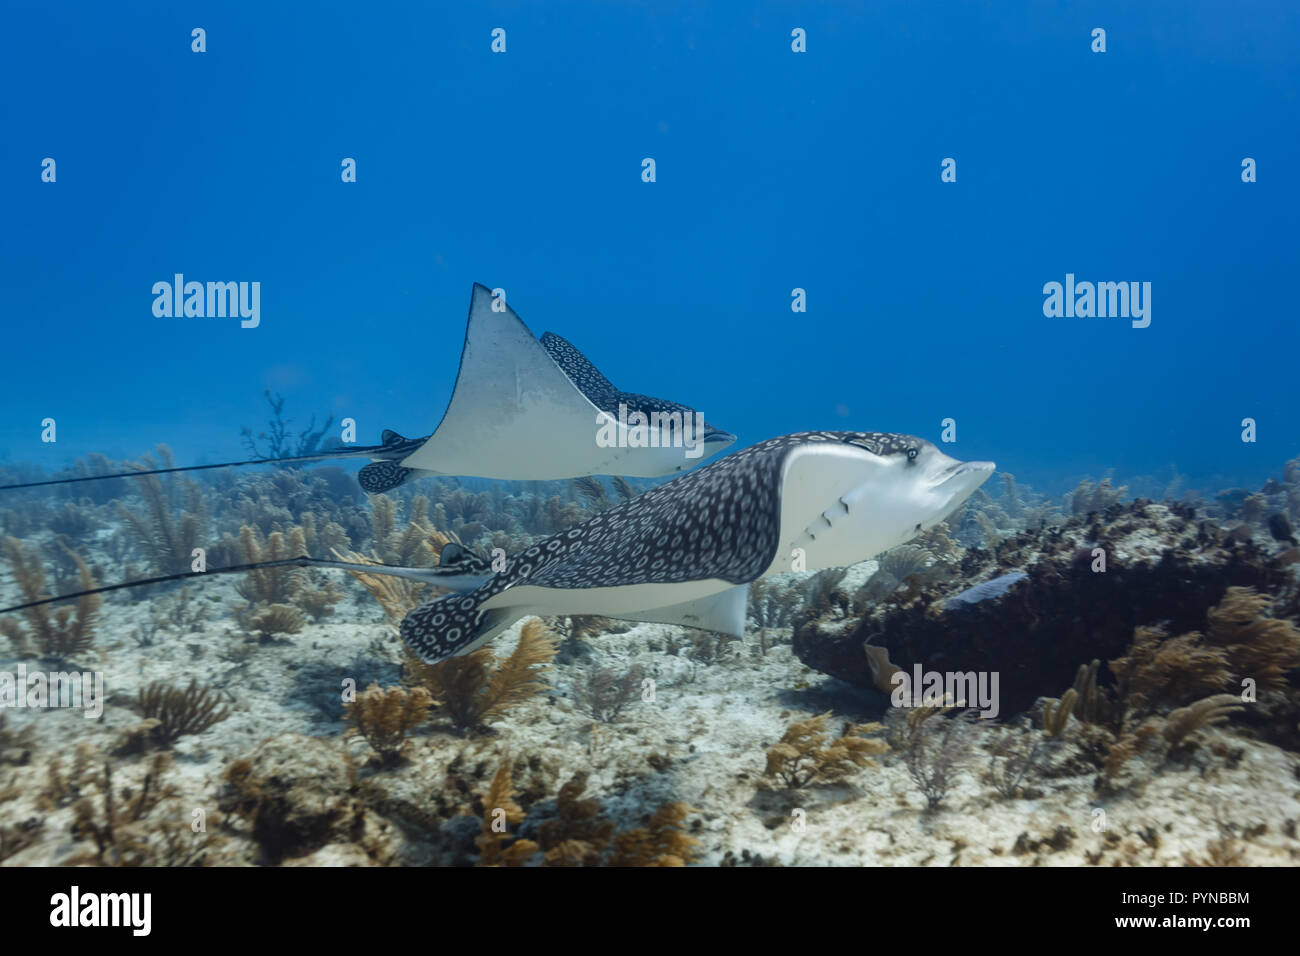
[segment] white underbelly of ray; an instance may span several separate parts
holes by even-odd
[[[599,433],[598,410],[569,379],[513,311],[493,312],[491,295],[476,289],[455,389],[442,422],[423,445],[400,462],[403,467],[447,475],[462,475],[515,480],[551,480],[598,474],[652,477],[671,473],[682,464],[683,448],[652,449],[602,446],[596,441]]]
[[[621,614],[650,611],[714,595],[735,587],[729,582],[717,579],[705,579],[699,581],[637,584],[614,587],[576,589],[539,587],[525,584],[512,587],[484,601],[479,608],[486,610],[508,607],[523,608],[528,613],[547,615],[595,615],[619,618]]]
[[[781,526],[779,543],[773,562],[765,573],[779,573],[797,570],[796,558],[802,557],[803,569],[811,571],[854,564],[875,553],[869,534],[843,520],[848,516],[849,510],[843,499],[854,489],[871,479],[873,472],[872,456],[863,450],[847,445],[833,445],[828,443],[799,447],[788,456],[784,466],[781,493]]]

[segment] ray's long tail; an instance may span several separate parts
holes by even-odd
[[[419,476],[422,472],[403,468],[396,463],[426,442],[428,438],[408,439],[387,428],[383,433],[381,445],[333,449],[327,452],[311,454],[215,463],[211,464],[150,469],[139,468],[128,471],[108,474],[87,475],[1,485],[0,491],[15,490],[123,478],[131,478],[234,467],[261,465],[302,463],[357,458],[375,458],[384,459],[362,468],[361,477],[370,472],[369,478],[361,478],[362,489],[372,494],[388,490]]]

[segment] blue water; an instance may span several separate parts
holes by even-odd
[[[425,435],[440,418],[455,376],[471,282],[501,287],[535,333],[553,329],[580,346],[619,387],[688,402],[747,444],[781,433],[823,427],[902,431],[938,439],[942,419],[956,418],[960,458],[991,458],[1026,482],[1049,485],[1113,469],[1118,479],[1183,472],[1194,486],[1257,485],[1300,451],[1296,422],[1297,84],[1300,14],[1294,3],[895,3],[764,4],[758,13],[728,4],[226,4],[193,14],[166,3],[115,5],[10,1],[0,42],[4,147],[0,152],[0,256],[4,293],[0,459],[59,467],[90,451],[130,458],[166,441],[182,463],[240,458],[239,427],[265,421],[264,388],[284,393],[290,415],[354,417],[365,442],[385,427]],[[155,318],[151,286],[178,273],[199,281],[260,281],[261,326],[246,330],[233,319]],[[1152,282],[1152,323],[1044,317],[1042,286],[1069,273],[1083,280]],[[40,421],[57,419],[58,443],[40,443]],[[940,183],[942,158],[957,159],[957,183]],[[191,53],[191,28],[207,29],[207,53]],[[1258,161],[1258,183],[1241,182],[1242,157]],[[489,51],[493,27],[507,29],[507,53]],[[340,182],[342,158],[357,159],[358,182]],[[1092,28],[1107,29],[1107,53],[1090,52]],[[790,312],[793,288],[807,289],[807,314]],[[1258,421],[1258,443],[1239,440],[1244,417]],[[790,51],[792,28],[806,29],[808,53]],[[42,158],[57,160],[57,182],[41,183]],[[642,158],[657,160],[657,182],[641,182]]]

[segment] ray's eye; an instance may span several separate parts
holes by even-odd
[[[909,460],[909,462],[915,461],[919,453],[919,449],[915,447],[912,447],[907,450],[907,457]]]

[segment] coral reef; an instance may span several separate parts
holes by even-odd
[[[909,710],[906,716],[907,732],[902,750],[905,764],[913,781],[925,797],[928,809],[933,811],[939,808],[972,756],[970,736],[972,711],[965,710],[949,715],[953,707],[945,705],[924,705]]]
[[[695,861],[697,840],[685,834],[683,824],[692,809],[682,802],[669,802],[655,811],[645,825],[616,833],[607,866],[620,867],[677,867],[687,865]]]
[[[443,542],[433,545],[435,533],[427,518],[428,500],[424,495],[418,495],[412,500],[405,525],[399,528],[397,521],[398,510],[397,503],[393,498],[382,494],[371,497],[371,515],[375,556],[380,563],[405,566],[425,567],[433,565]]]
[[[194,550],[201,546],[208,510],[201,486],[191,479],[172,476],[164,479],[157,475],[146,475],[134,480],[144,507],[143,513],[136,513],[119,501],[117,507],[119,515],[135,535],[151,566],[159,575],[189,570]],[[176,467],[168,446],[160,445],[157,449],[161,465],[149,456],[143,456],[139,467],[143,470]]]
[[[269,389],[264,391],[264,396],[271,410],[272,416],[268,421],[266,430],[254,436],[251,428],[245,426],[241,428],[241,441],[252,458],[277,458],[312,455],[321,449],[323,437],[333,423],[333,415],[328,416],[324,423],[317,429],[315,414],[307,427],[297,434],[296,442],[291,442],[289,425],[294,421],[283,417],[285,398],[278,393],[273,396]],[[260,440],[268,444],[264,451],[258,444]]]
[[[915,662],[933,670],[1000,672],[1004,711],[1019,711],[1071,681],[1080,660],[1117,658],[1131,642],[1135,628],[1163,622],[1172,634],[1190,633],[1204,626],[1206,612],[1233,587],[1251,587],[1279,602],[1279,614],[1285,614],[1294,560],[1257,539],[1242,541],[1188,507],[1158,505],[1141,500],[1108,507],[1104,512],[1072,517],[1059,526],[1021,532],[1002,543],[996,554],[981,550],[967,551],[961,560],[961,581],[981,580],[1018,570],[1028,576],[1001,597],[951,611],[944,608],[957,585],[894,595],[864,612],[854,627],[835,619],[805,621],[795,632],[794,647],[801,660],[815,669],[861,687],[875,687],[875,675],[862,645],[884,648],[894,665],[909,669]],[[1263,678],[1272,678],[1289,645],[1274,625],[1263,624],[1269,654],[1280,657],[1240,663]]]
[[[411,567],[429,567],[437,564],[444,548],[449,544],[462,544],[456,533],[445,534],[426,524],[427,499],[422,496],[415,497],[405,528],[397,528],[397,507],[393,500],[382,494],[372,498],[373,537],[375,549],[371,556],[340,548],[333,548],[333,556],[339,560],[360,564],[392,564]],[[429,584],[411,579],[349,570],[350,575],[368,591],[382,607],[390,623],[395,627],[416,607],[430,599],[435,589]]]
[[[1224,723],[1232,713],[1242,710],[1243,706],[1240,699],[1230,694],[1218,694],[1198,701],[1185,707],[1176,709],[1169,714],[1163,733],[1171,748],[1177,747],[1192,733],[1206,727]]]
[[[253,605],[289,604],[301,587],[303,578],[301,568],[288,567],[262,568],[247,572],[244,582],[237,586],[237,591]],[[240,529],[240,541],[243,563],[254,563],[284,560],[306,554],[307,550],[303,530],[295,527],[287,535],[277,530],[264,538],[256,528],[245,525]]]
[[[0,863],[23,850],[38,843],[44,835],[44,821],[34,817],[20,822],[0,825]]]
[[[1259,594],[1252,588],[1230,587],[1222,601],[1208,612],[1206,637],[1209,643],[1223,650],[1228,665],[1237,679],[1252,679],[1261,689],[1280,690],[1288,686],[1287,673],[1300,668],[1300,630],[1292,622],[1268,616],[1272,603],[1271,598]]]
[[[1223,649],[1205,647],[1201,635],[1195,632],[1172,637],[1155,627],[1137,627],[1126,653],[1109,664],[1116,677],[1120,696],[1128,707],[1148,714],[1164,704],[1173,704],[1224,689],[1229,685],[1231,675]],[[1081,718],[1093,723],[1113,723],[1081,710]],[[1098,702],[1090,706],[1104,708],[1106,704]]]
[[[1137,627],[1128,650],[1108,664],[1115,681],[1112,686],[1098,685],[1099,659],[1079,666],[1073,686],[1059,700],[1045,699],[1040,710],[1044,733],[1055,741],[1072,740],[1102,772],[1095,781],[1098,789],[1113,791],[1132,781],[1120,778],[1132,760],[1141,755],[1158,764],[1189,748],[1192,733],[1225,723],[1233,714],[1246,713],[1255,696],[1249,689],[1239,695],[1218,692],[1257,680],[1235,674],[1229,660],[1246,658],[1271,674],[1273,667],[1300,666],[1295,639],[1300,635],[1291,624],[1261,616],[1268,604],[1248,588],[1231,588],[1218,606],[1208,609],[1209,629],[1221,646],[1208,646],[1199,631],[1170,638],[1158,628]],[[1262,634],[1265,651],[1243,655],[1242,648]],[[1079,721],[1076,729],[1067,724],[1070,715]],[[1275,682],[1269,689],[1275,693],[1284,689]]]
[[[404,677],[408,682],[427,688],[458,731],[473,731],[501,717],[514,706],[535,696],[548,687],[546,674],[557,651],[556,638],[538,619],[529,619],[523,624],[516,647],[503,659],[498,659],[491,648],[482,648],[467,655],[453,657],[434,665],[427,664],[408,654],[404,666]]]
[[[847,570],[843,568],[830,568],[815,573],[807,582],[798,614],[800,619],[815,618],[835,610],[846,614],[850,604],[850,596],[843,591],[840,586],[847,574]]]
[[[349,570],[349,574],[379,603],[392,627],[399,628],[402,620],[425,600],[425,596],[430,589],[428,584],[407,578]],[[377,564],[382,563],[356,552],[335,550],[334,556],[339,560],[357,564]]]
[[[258,633],[263,640],[269,640],[277,635],[298,633],[302,630],[306,622],[301,612],[294,605],[276,604],[258,606],[243,615],[243,619],[252,630]]]
[[[1060,700],[1049,699],[1043,703],[1042,718],[1044,732],[1050,737],[1060,737],[1064,731],[1078,699],[1078,692],[1072,687],[1063,694]]]
[[[507,825],[517,825],[525,819],[526,815],[513,798],[509,760],[503,759],[500,763],[487,792],[482,796],[483,810],[481,834],[474,840],[480,851],[479,867],[521,866],[539,850],[539,845],[531,840],[516,839],[507,847],[502,846],[507,833]]]
[[[1035,774],[1044,745],[1040,737],[1032,733],[1023,733],[1010,728],[1001,727],[996,741],[989,747],[990,762],[986,779],[1004,799],[1018,799],[1032,795],[1028,784]],[[1064,723],[1063,719],[1054,736],[1059,737]]]
[[[590,777],[581,771],[562,786],[556,799],[556,816],[541,823],[538,829],[538,842],[546,866],[682,866],[694,861],[696,840],[682,832],[682,823],[691,810],[680,802],[662,805],[642,827],[616,833],[615,823],[601,817],[602,808],[599,799],[582,797]]]
[[[48,605],[26,609],[23,613],[28,625],[25,629],[14,617],[0,618],[0,632],[11,639],[18,654],[24,655],[32,648],[43,659],[61,663],[88,651],[93,644],[97,618],[104,599],[99,595],[86,595],[76,599],[75,608],[66,606],[52,608]],[[7,536],[3,543],[3,552],[26,603],[36,601],[46,596],[45,578],[38,560],[27,551],[17,539]],[[84,560],[66,547],[78,570],[81,591],[93,589],[97,584]]]
[[[585,643],[590,639],[607,634],[617,634],[626,632],[632,625],[600,616],[586,615],[574,615],[556,619],[556,626],[564,627],[564,636],[556,660],[560,663],[567,663],[588,657],[591,652]]]
[[[30,761],[34,744],[34,733],[31,727],[14,730],[9,729],[7,716],[0,712],[0,764],[25,765]]]
[[[193,679],[186,688],[182,689],[160,682],[155,682],[140,690],[137,701],[137,710],[146,720],[155,721],[149,732],[153,742],[162,747],[170,747],[182,736],[199,734],[230,716],[229,708],[221,704],[218,693],[207,687],[201,687]]]
[[[869,606],[887,600],[907,600],[911,596],[956,578],[962,550],[940,525],[917,538],[915,544],[906,544],[892,549],[880,557],[876,572],[852,597],[853,612],[861,615]]]
[[[203,830],[196,831],[190,827],[188,809],[179,803],[180,791],[164,779],[171,762],[170,754],[158,753],[149,764],[138,786],[115,789],[111,762],[104,763],[102,778],[95,778],[88,790],[98,789],[98,794],[89,793],[74,804],[73,838],[92,843],[95,849],[73,856],[65,862],[69,865],[129,866],[201,866],[217,840]],[[170,805],[169,810],[157,812],[164,804]]]
[[[324,741],[291,733],[263,741],[250,757],[232,762],[223,773],[227,786],[219,801],[219,808],[244,820],[249,837],[259,849],[258,861],[272,866],[292,857],[301,857],[334,842],[350,843],[365,832],[365,809],[358,800],[355,768],[345,761]]]
[[[729,657],[729,649],[736,645],[737,640],[734,636],[718,632],[693,630],[686,630],[685,637],[690,646],[686,653],[690,660],[707,665],[717,663]]]
[[[599,866],[609,842],[614,837],[615,823],[601,817],[601,801],[582,796],[589,778],[589,774],[577,773],[560,788],[559,795],[555,797],[555,817],[544,822],[537,828],[538,843],[546,857],[546,866]]]
[[[588,670],[585,678],[574,686],[574,698],[594,719],[604,722],[611,722],[617,719],[628,706],[639,697],[646,674],[642,666],[634,664],[622,672],[602,667],[595,667]]]
[[[373,683],[345,705],[345,716],[356,732],[364,738],[379,756],[383,764],[391,766],[400,760],[407,745],[407,732],[428,721],[433,703],[432,695],[423,686],[407,690],[400,687],[381,689],[377,683]]]
[[[590,476],[582,477],[573,480],[574,487],[585,500],[589,508],[595,511],[604,511],[614,504],[609,498],[604,486],[597,477]]]
[[[788,627],[792,622],[795,610],[801,600],[798,588],[793,586],[782,586],[772,582],[768,579],[760,579],[751,583],[749,597],[749,619],[763,631],[775,628]]]
[[[1122,499],[1128,490],[1127,486],[1114,488],[1110,478],[1106,477],[1095,485],[1086,479],[1081,482],[1074,492],[1069,495],[1070,512],[1075,516],[1086,515],[1105,511]]]
[[[18,655],[65,656],[106,671],[105,717],[9,710],[0,715],[0,858],[8,865],[677,865],[702,861],[724,865],[1293,864],[1300,859],[1300,806],[1293,791],[1300,740],[1300,573],[1300,459],[1260,490],[1230,490],[1212,502],[1193,501],[1174,475],[1124,477],[1127,487],[1181,496],[1162,505],[1121,499],[1120,482],[1104,480],[1046,498],[1006,474],[944,524],[862,566],[755,581],[746,638],[575,615],[548,622],[565,642],[528,620],[488,648],[433,668],[403,657],[390,626],[439,590],[406,579],[292,568],[105,595],[103,604],[58,607],[43,618],[59,638],[47,642],[28,613],[0,617]],[[187,528],[199,520],[209,568],[296,554],[431,567],[449,543],[510,553],[649,487],[640,481],[512,483],[430,478],[370,500],[358,493],[351,465],[200,472],[204,515],[192,511],[187,480],[119,479],[7,499],[0,526],[23,541],[5,542],[7,603],[140,576],[175,559],[188,569]],[[927,671],[1000,671],[1001,725],[954,709],[885,707],[893,674],[920,664]],[[819,679],[793,652],[792,635],[804,662],[827,661],[868,693]],[[98,474],[124,467],[97,456],[61,473]],[[276,438],[287,448],[318,430],[283,427]],[[9,480],[44,477],[39,469],[4,465]],[[185,696],[200,701],[189,738]],[[1088,815],[1099,803],[1109,815],[1101,832]],[[214,836],[189,826],[200,808]],[[340,687],[368,688],[345,706]],[[791,832],[796,802],[809,827]]]
[[[333,582],[327,579],[321,580],[319,576],[308,575],[308,583],[302,587],[296,597],[296,604],[310,616],[313,622],[319,622],[334,614],[334,606],[342,600],[344,594],[336,588]]]
[[[857,769],[873,765],[872,757],[888,751],[888,746],[884,741],[865,736],[880,731],[884,726],[877,723],[857,725],[846,724],[839,736],[832,738],[825,726],[831,712],[827,712],[790,723],[779,742],[767,751],[764,774],[789,790],[797,790],[814,783],[827,783],[842,779]]]
[[[306,624],[305,610],[316,622],[332,614],[334,605],[344,597],[330,581],[314,578],[301,568],[288,566],[256,569],[248,572],[236,589],[249,603],[237,615],[243,624],[267,639],[280,635],[300,632]],[[239,544],[242,563],[286,560],[309,553],[306,529],[293,525],[286,531],[274,531],[265,537],[254,527],[245,524],[240,530]]]

